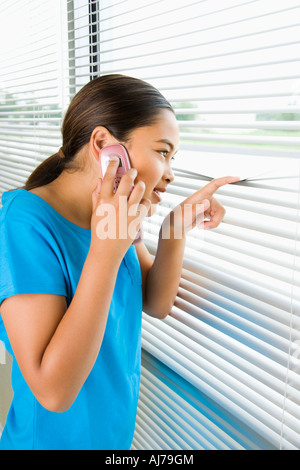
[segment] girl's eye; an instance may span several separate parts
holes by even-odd
[[[170,153],[168,150],[159,150],[158,153],[160,154],[165,158],[167,158]],[[174,156],[173,158],[172,156],[171,160],[175,160]]]

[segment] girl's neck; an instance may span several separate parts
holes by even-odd
[[[97,182],[97,176],[84,172],[69,172],[65,170],[61,175],[48,185],[42,186],[31,190],[32,193],[36,194],[46,201],[50,205],[59,213],[69,221],[85,229],[90,229],[90,225],[92,210],[92,193],[96,186]]]

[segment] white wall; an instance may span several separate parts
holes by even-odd
[[[12,360],[11,356],[5,351],[1,349],[0,360],[0,434],[5,424],[6,416],[11,402],[12,396],[12,392],[10,380]]]

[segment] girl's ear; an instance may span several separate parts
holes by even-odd
[[[112,135],[105,127],[99,126],[93,130],[93,131],[91,135],[90,142],[90,149],[93,156],[95,158],[98,160],[100,151],[103,147],[117,143],[117,141]]]

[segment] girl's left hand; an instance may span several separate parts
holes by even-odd
[[[225,210],[221,204],[213,197],[214,194],[221,186],[239,181],[240,177],[221,177],[213,180],[206,185],[201,189],[190,196],[172,210],[170,214],[166,218],[163,223],[162,230],[168,230],[168,233],[173,234],[175,238],[179,238],[196,226],[205,229],[209,229],[217,227],[222,221],[225,214]],[[204,220],[205,218],[209,218],[209,220]]]

